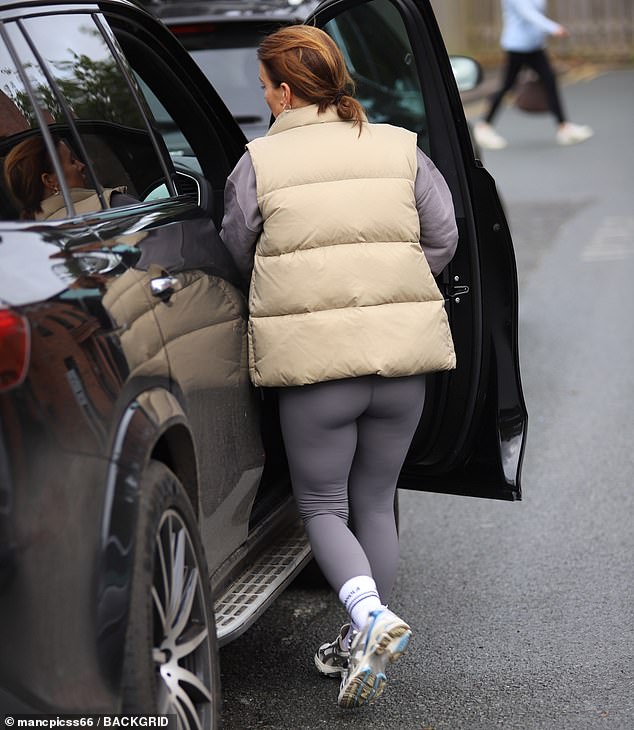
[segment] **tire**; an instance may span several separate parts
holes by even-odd
[[[177,716],[179,730],[199,729],[218,730],[221,704],[220,676],[214,612],[210,591],[207,566],[194,513],[182,486],[174,474],[163,463],[151,461],[142,478],[124,662],[123,691],[123,712],[130,714],[173,714]]]

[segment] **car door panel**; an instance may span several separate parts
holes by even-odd
[[[40,457],[12,476],[15,489],[41,480],[42,470],[55,469],[56,448],[113,461],[134,452],[135,460],[121,465],[124,476],[103,500],[115,509],[123,508],[130,519],[117,522],[131,527],[136,505],[131,487],[152,454],[147,447],[156,439],[155,451],[181,476],[200,515],[202,532],[210,537],[209,566],[213,570],[246,538],[250,509],[264,458],[258,429],[257,400],[250,386],[246,365],[246,304],[236,285],[237,274],[209,216],[210,202],[200,208],[202,176],[177,175],[162,136],[157,131],[115,33],[127,23],[112,11],[107,19],[90,8],[78,8],[59,16],[59,35],[51,36],[49,18],[35,14],[18,24],[8,22],[2,27],[18,62],[7,57],[3,92],[15,113],[15,125],[0,142],[0,157],[29,137],[47,134],[60,181],[64,179],[51,139],[65,138],[85,163],[89,185],[100,191],[93,208],[79,211],[67,186],[60,194],[59,221],[39,221],[40,236],[24,232],[21,257],[16,257],[16,271],[3,269],[3,280],[12,281],[30,258],[41,264],[56,300],[36,305],[27,298],[35,286],[27,274],[26,304],[34,333],[30,375],[22,390],[5,400],[14,403]],[[227,111],[215,114],[187,96],[192,92],[180,83],[168,92],[170,105],[193,119],[195,147],[207,180],[212,179],[219,196],[243,135]],[[143,393],[171,391],[188,417],[178,422],[163,409],[152,413],[152,430],[136,431],[139,420],[125,415],[150,406],[139,401]],[[130,58],[141,68],[156,40],[134,45],[134,36],[120,32],[131,44]],[[60,362],[40,359],[40,336],[59,341]],[[19,214],[7,189],[7,204],[0,211],[0,219],[16,220]],[[176,44],[170,57],[188,64],[189,56],[165,30],[169,43]],[[171,65],[163,58],[154,67],[153,84],[164,84],[163,67]],[[103,190],[112,186],[121,188],[118,201],[107,206]],[[125,583],[125,559],[109,574],[113,582]],[[94,524],[94,535],[107,537],[111,520],[105,514],[103,525]],[[158,292],[153,285],[172,276],[175,284]],[[57,437],[44,448],[38,439],[48,434]],[[47,251],[34,250],[43,236]],[[35,277],[38,291],[43,289],[42,275]],[[18,407],[26,391],[29,407]],[[86,93],[88,79],[94,81],[92,93]],[[227,126],[215,123],[225,113]],[[221,503],[231,508],[218,513]],[[126,551],[130,534],[121,544]]]
[[[199,475],[198,505],[203,537],[209,555],[214,555],[214,567],[247,539],[249,517],[265,459],[259,431],[258,399],[250,384],[247,365],[247,304],[234,263],[207,212],[211,208],[217,221],[221,220],[224,183],[236,160],[229,158],[244,136],[229,114],[226,125],[210,123],[211,112],[198,103],[205,95],[206,108],[214,103],[213,95],[197,90],[194,84],[165,83],[177,70],[167,67],[161,56],[163,47],[160,37],[143,37],[143,29],[109,15],[114,36],[131,62],[130,71],[146,104],[152,127],[161,138],[166,155],[181,169],[175,184],[181,187],[189,169],[199,187],[204,176],[214,190],[214,201],[204,209],[193,205],[188,218],[169,228],[169,243],[164,244],[166,229],[153,230],[141,244],[142,254],[138,266],[159,277],[162,268],[167,287],[153,310],[158,322],[170,368],[173,390],[183,402],[196,445]],[[171,60],[192,61],[179,45]],[[191,110],[200,105],[200,120],[193,124]],[[173,36],[166,31],[166,43],[175,44]],[[225,112],[220,110],[216,117],[224,119]]]

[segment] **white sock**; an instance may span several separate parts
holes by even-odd
[[[339,599],[344,606],[351,620],[351,626],[352,630],[357,631],[363,628],[367,622],[370,612],[376,609],[382,608],[375,582],[370,576],[357,576],[346,581],[339,591]],[[349,630],[348,635],[352,634]]]

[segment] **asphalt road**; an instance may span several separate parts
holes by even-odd
[[[506,150],[486,153],[485,160],[505,200],[517,251],[521,295],[520,330],[524,389],[529,411],[529,435],[523,475],[524,502],[511,504],[410,492],[401,494],[402,561],[392,607],[412,624],[416,636],[406,657],[392,668],[384,697],[371,707],[346,712],[336,707],[337,682],[316,676],[311,653],[323,641],[333,637],[344,613],[329,591],[291,588],[247,634],[221,651],[225,730],[298,730],[376,728],[395,730],[471,730],[501,728],[524,730],[634,729],[634,430],[634,333],[632,295],[634,287],[634,143],[634,70],[621,70],[578,80],[563,89],[571,119],[594,126],[597,136],[583,145],[566,148],[555,146],[552,120],[505,109],[498,128],[511,142]]]

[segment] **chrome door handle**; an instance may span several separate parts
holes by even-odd
[[[161,277],[153,278],[150,282],[150,289],[153,296],[165,301],[169,300],[173,293],[178,283],[178,279],[173,276],[163,276]]]

